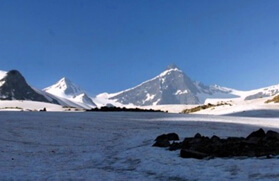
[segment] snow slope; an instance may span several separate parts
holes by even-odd
[[[73,101],[67,98],[57,96],[41,90],[35,89],[36,91],[45,96],[45,97],[49,99],[53,99],[57,100],[60,105],[64,107],[80,108],[85,109],[90,109],[91,107],[86,105],[82,103],[79,103],[75,101]]]
[[[118,103],[125,105],[148,106],[153,105],[176,104],[196,104],[203,103],[205,99],[210,97],[221,98],[230,98],[237,97],[237,95],[232,94],[234,89],[224,88],[216,85],[212,86],[206,86],[201,83],[193,81],[177,67],[173,65],[167,68],[167,69],[157,76],[138,85],[132,88],[126,90],[111,94],[105,93],[99,95],[95,98],[97,102],[99,98],[104,102],[105,98],[108,99],[107,103],[111,102]]]
[[[45,92],[61,99],[62,103],[60,104],[64,105],[65,103],[69,106],[85,108],[88,109],[96,107],[96,105],[88,95],[78,86],[73,83],[68,79],[64,77],[64,78],[61,79],[56,83],[55,84],[44,89],[42,90]]]
[[[62,111],[66,110],[61,106],[56,104],[47,103],[43,102],[29,101],[25,100],[23,101],[15,100],[9,101],[11,100],[0,100],[0,111],[36,111],[43,110],[45,107],[47,111]]]
[[[199,114],[220,115],[229,115],[240,116],[261,117],[279,117],[279,104],[277,103],[264,103],[268,100],[272,98],[270,97],[263,97],[265,98],[261,98],[249,100],[244,100],[240,98],[227,100],[225,99],[207,100],[206,104],[209,103],[215,104],[219,102],[225,102],[231,104],[229,105],[224,105],[199,111],[193,114]]]
[[[212,102],[211,103],[220,101],[233,100],[250,100],[262,98],[266,98],[268,97],[270,98],[278,94],[279,94],[279,84],[275,85],[273,85],[271,86],[258,89],[251,90],[247,91],[241,91],[233,89],[229,89],[233,92],[231,93],[238,96],[239,97],[234,99],[230,98],[220,98],[216,97],[214,98],[208,97],[205,102],[206,103]]]
[[[191,105],[179,104],[175,104],[171,105],[169,104],[167,105],[160,105],[144,106],[138,106],[139,108],[146,109],[160,110],[163,111],[170,113],[181,113],[183,110],[193,108],[199,105]]]
[[[58,82],[53,85],[46,88],[43,90],[45,91],[52,94],[57,96],[62,97],[70,98],[78,95],[85,92],[80,88],[80,87],[74,84],[68,79],[64,77],[63,78],[58,81]]]
[[[239,91],[235,94],[239,94],[239,98],[211,99],[206,99],[205,104],[212,103],[210,104],[227,103],[230,105],[225,105],[219,106],[212,108],[206,109],[198,112],[192,113],[195,114],[219,115],[247,116],[254,117],[279,117],[279,103],[264,103],[268,100],[273,98],[271,97],[257,98],[250,100],[245,100],[246,95],[252,95],[249,93],[257,92],[257,89],[252,91],[246,92]],[[166,111],[170,113],[180,113],[184,110],[193,108],[199,105],[174,104],[167,104],[165,105],[160,105],[140,106],[136,106],[130,105],[125,107],[136,107],[144,109],[150,109]],[[111,101],[110,103],[121,107],[125,106],[118,103]],[[104,100],[108,100],[105,97]],[[259,91],[266,89],[264,88]],[[101,96],[106,96],[105,94]]]
[[[267,87],[262,88],[249,91],[245,92],[246,93],[242,95],[242,99],[243,98],[246,100],[250,100],[260,98],[269,97],[274,96],[279,93],[279,84],[278,84],[276,85],[275,85]]]
[[[167,114],[161,113],[76,113],[12,112],[0,112],[0,149],[1,153],[0,162],[0,180],[96,180],[100,181],[113,180],[143,180],[147,181],[164,180],[194,180],[198,181],[219,180],[245,180],[262,181],[279,180],[279,166],[278,157],[269,159],[257,158],[215,159],[207,160],[183,159],[179,157],[179,151],[171,152],[161,148],[152,147],[155,138],[160,134],[174,132],[178,133],[182,140],[186,137],[193,136],[198,132],[206,136],[218,135],[222,137],[235,136],[247,136],[250,132],[262,127],[266,130],[270,129],[279,131],[279,122],[274,119],[211,116]]]
[[[7,72],[5,71],[1,71],[0,69],[0,80],[6,76],[7,74]]]

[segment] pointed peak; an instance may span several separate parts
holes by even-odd
[[[21,73],[17,70],[12,70],[8,71],[4,77],[3,78],[3,79],[7,80],[11,80],[15,81],[13,80],[21,81],[25,81],[25,79]]]
[[[179,70],[178,66],[175,64],[173,63],[169,65],[166,70],[177,69]]]
[[[178,72],[183,73],[182,70],[181,70],[174,64],[172,64],[168,66],[166,70],[159,75],[161,77],[162,77],[171,73],[172,72]]]
[[[11,70],[6,74],[12,75],[16,75],[20,74],[21,76],[21,73],[17,70]]]
[[[59,83],[72,84],[71,80],[65,77],[61,78],[58,82]]]
[[[45,91],[52,94],[57,95],[61,97],[74,96],[74,97],[80,95],[81,93],[85,93],[80,87],[75,84],[70,80],[65,77],[62,77],[58,82],[53,85],[46,88],[43,90]]]
[[[63,77],[59,80],[62,81],[71,81],[67,78],[65,77]]]

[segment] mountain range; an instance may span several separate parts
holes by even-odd
[[[229,99],[239,98],[245,100],[251,100],[264,97],[274,96],[279,93],[279,85],[270,86],[265,88],[248,91],[241,91],[216,85],[210,85],[208,86],[196,81],[191,80],[184,72],[174,65],[170,65],[161,73],[157,76],[138,85],[129,89],[114,93],[102,93],[93,98],[92,98],[83,90],[77,85],[72,82],[68,79],[64,77],[54,84],[42,90],[31,87],[20,72],[16,70],[12,70],[8,72],[0,71],[0,100],[27,100],[58,104],[67,107],[71,107],[89,109],[102,106],[143,106],[158,105],[181,104],[203,104],[208,99]]]

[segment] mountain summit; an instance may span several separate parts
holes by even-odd
[[[54,103],[58,104],[57,100],[52,100],[48,99],[34,90],[34,89],[29,86],[24,78],[19,71],[15,70],[11,70],[4,75],[0,81],[0,99],[3,100],[29,100],[43,102]]]
[[[231,94],[232,91],[230,89],[224,88],[217,86],[207,86],[200,83],[192,80],[175,65],[173,64],[169,66],[168,65],[167,69],[157,76],[138,85],[132,88],[116,93],[112,94],[108,94],[108,98],[117,102],[125,105],[132,104],[138,106],[152,105],[173,104],[197,104],[204,103],[205,99],[210,97],[211,98],[215,96],[219,98],[222,97],[237,97]],[[215,95],[218,94],[218,96]]]
[[[44,89],[44,91],[49,93],[54,94],[61,97],[72,97],[77,96],[85,92],[78,86],[73,83],[68,79],[66,77],[62,77],[58,82],[51,86]]]
[[[95,103],[92,100],[81,88],[73,83],[68,79],[64,77],[63,78],[53,85],[46,88],[43,91],[52,95],[56,96],[65,100],[68,100],[77,104],[81,107],[85,108],[89,108],[96,107]]]
[[[169,64],[171,65],[167,66],[166,70],[175,69],[179,69],[177,65],[175,64]]]

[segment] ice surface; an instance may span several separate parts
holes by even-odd
[[[217,180],[279,180],[279,165],[278,158],[266,159],[257,158],[241,159],[214,159],[208,160],[180,159],[178,151],[171,152],[161,148],[151,147],[157,135],[176,131],[182,138],[192,136],[198,132],[207,136],[218,135],[222,137],[233,136],[247,136],[250,132],[262,127],[266,130],[268,129],[279,130],[279,124],[278,119],[274,119],[231,117],[188,115],[157,113],[60,113],[35,112],[0,112],[0,154],[0,180],[102,180],[196,180],[200,181]]]

